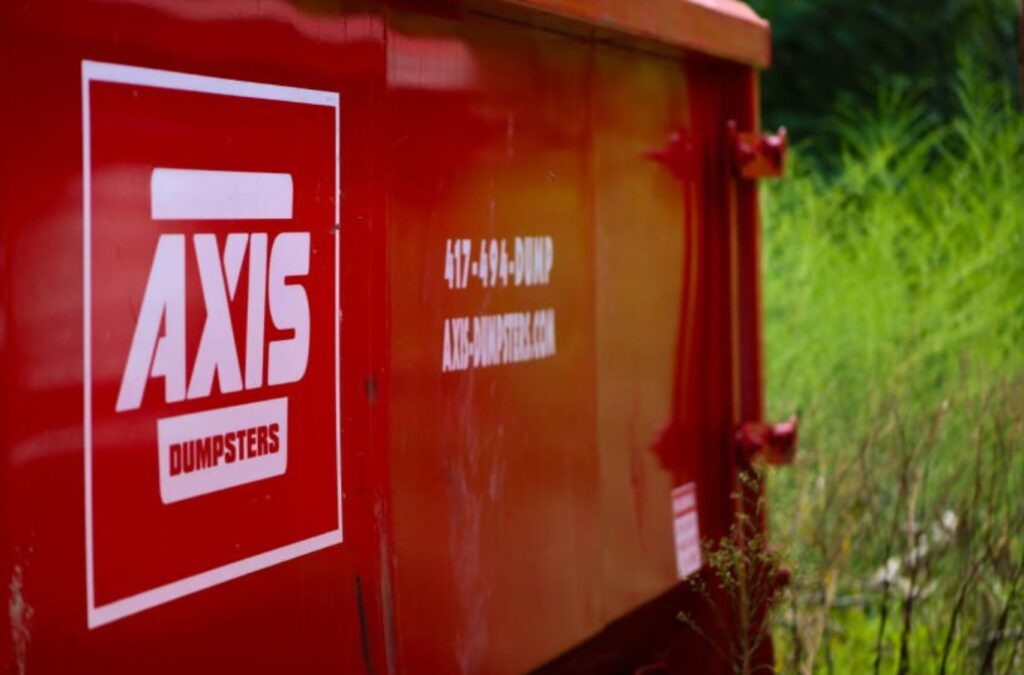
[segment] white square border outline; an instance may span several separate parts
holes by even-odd
[[[92,629],[220,584],[343,542],[343,520],[341,470],[340,273],[340,98],[338,93],[86,60],[81,61],[82,107],[83,201],[83,409],[87,626]],[[92,489],[92,350],[91,263],[92,197],[90,105],[90,86],[91,82],[108,82],[184,91],[330,107],[334,109],[335,206],[334,271],[335,432],[338,524],[336,529],[119,599],[102,606],[95,605]]]

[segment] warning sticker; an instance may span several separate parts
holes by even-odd
[[[339,312],[339,96],[335,93],[94,62],[82,62],[85,507],[88,625],[95,627],[342,541]]]
[[[678,579],[686,579],[701,568],[702,564],[697,504],[696,484],[691,482],[675,488],[671,492],[672,502],[675,547]]]

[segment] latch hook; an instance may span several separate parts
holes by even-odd
[[[765,134],[757,132],[739,132],[735,121],[730,120],[727,124],[728,134],[734,169],[742,178],[753,179],[783,176],[785,158],[788,148],[788,133],[785,127],[780,127],[776,134]]]
[[[761,422],[748,422],[741,425],[736,433],[736,441],[739,452],[746,462],[751,463],[756,459],[760,459],[773,466],[787,465],[792,463],[794,459],[798,440],[798,421],[795,414],[789,420],[774,425]]]

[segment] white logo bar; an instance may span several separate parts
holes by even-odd
[[[160,492],[162,502],[168,504],[284,474],[287,468],[288,446],[288,398],[275,399],[160,419],[157,423]]]
[[[151,173],[151,217],[155,220],[266,220],[289,219],[293,218],[293,183],[291,174],[277,173],[157,168]]]

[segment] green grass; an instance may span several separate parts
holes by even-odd
[[[765,187],[765,330],[769,410],[778,419],[795,410],[801,414],[801,449],[796,466],[775,472],[770,479],[772,534],[797,574],[775,622],[780,664],[787,672],[939,672],[944,657],[948,672],[1024,672],[1024,648],[1015,631],[1024,628],[1024,538],[1024,120],[1006,89],[983,82],[967,68],[960,84],[961,113],[951,122],[938,124],[907,88],[884,86],[872,111],[840,110],[833,121],[844,152],[828,167],[801,160],[811,152],[793,152],[787,178]],[[887,561],[901,565],[888,584],[875,577]]]

